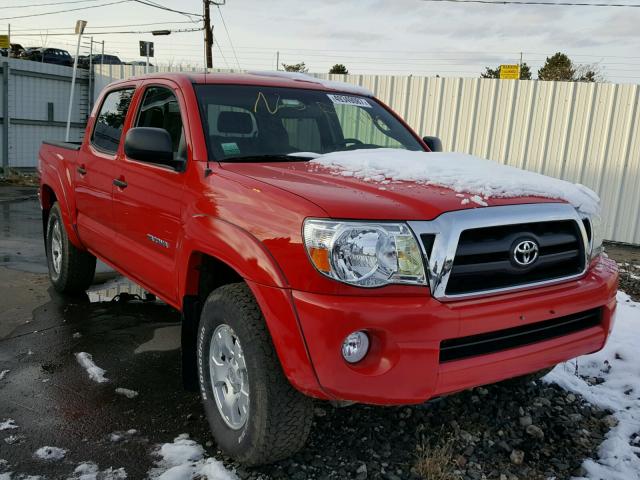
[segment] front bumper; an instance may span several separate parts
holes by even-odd
[[[421,403],[434,397],[540,370],[577,356],[597,351],[603,347],[612,328],[615,309],[618,272],[614,261],[604,258],[597,258],[584,278],[558,285],[489,297],[445,303],[436,300],[429,296],[340,296],[294,291],[292,295],[311,361],[323,391],[335,399],[385,405]],[[440,363],[440,343],[444,340],[481,334],[549,320],[600,307],[602,314],[600,323],[577,332],[519,347],[447,362]],[[371,350],[362,362],[354,365],[346,364],[341,355],[341,345],[346,335],[357,330],[366,330],[371,338]]]

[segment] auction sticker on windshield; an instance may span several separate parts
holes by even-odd
[[[366,99],[358,97],[342,95],[331,94],[327,94],[334,104],[351,105],[355,106],[368,108],[372,108],[370,104]]]

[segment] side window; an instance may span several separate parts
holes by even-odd
[[[174,94],[170,89],[163,87],[149,87],[145,92],[142,104],[140,108],[135,126],[138,127],[149,127],[165,129],[170,135],[172,140],[174,159],[186,159],[187,155],[187,149],[182,121],[178,102]]]
[[[115,153],[119,145],[124,123],[131,100],[134,92],[133,88],[111,91],[105,98],[102,105],[95,124],[91,140],[92,144],[101,149],[111,153]]]

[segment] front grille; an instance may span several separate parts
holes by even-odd
[[[446,290],[446,295],[459,295],[520,286],[538,282],[554,280],[579,274],[585,270],[585,249],[578,224],[573,220],[555,221],[488,227],[464,230],[461,234]],[[513,248],[522,240],[534,240],[539,247],[538,258],[529,266],[518,265],[514,259]]]
[[[563,336],[597,326],[601,323],[601,309],[595,309],[554,319],[483,334],[446,340],[442,341],[440,347],[440,363],[482,355],[519,347]]]

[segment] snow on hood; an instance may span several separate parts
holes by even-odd
[[[599,214],[599,196],[587,187],[554,178],[461,153],[435,153],[410,151],[395,149],[363,149],[344,152],[335,152],[319,156],[309,162],[332,169],[334,174],[346,177],[354,177],[367,182],[386,183],[397,181],[439,186],[451,189],[457,192],[476,195],[485,198],[512,198],[528,196],[564,200],[586,214]]]

